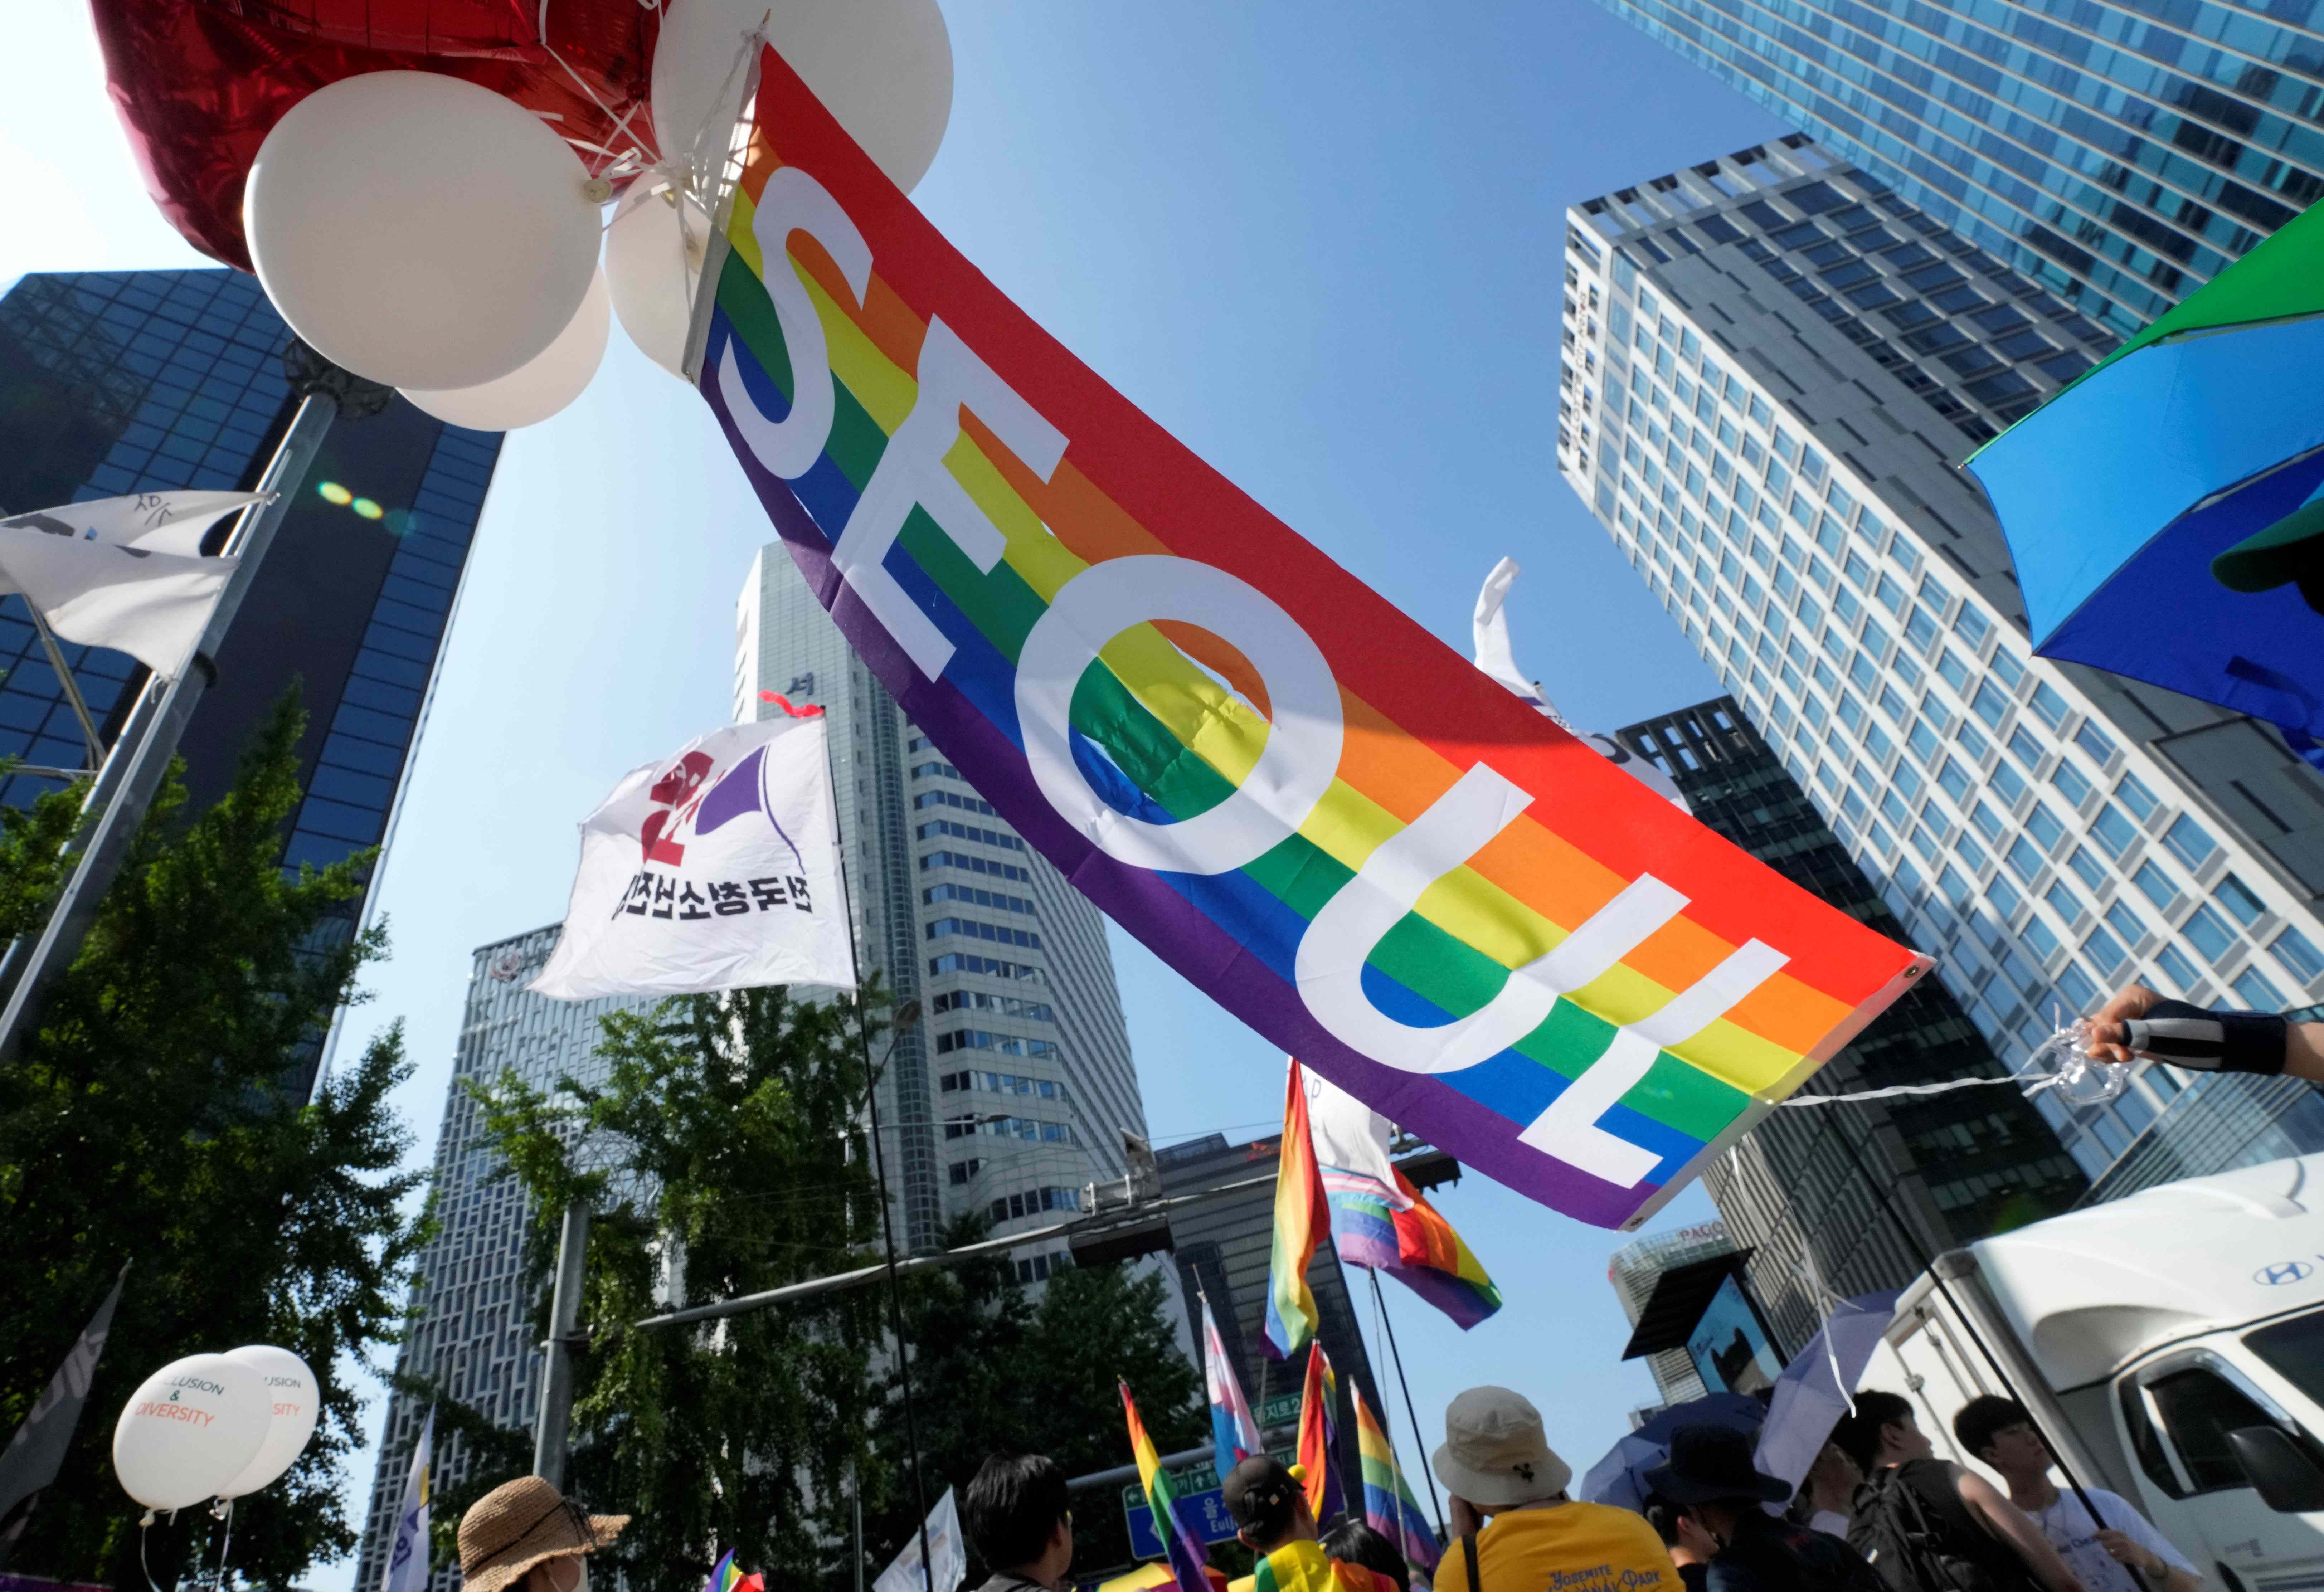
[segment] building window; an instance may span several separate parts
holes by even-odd
[[[2312,983],[2320,976],[2324,976],[2324,956],[2308,938],[2296,929],[2287,928],[2273,942],[2271,948],[2278,961],[2303,984]]]
[[[2217,850],[2216,843],[2200,826],[2183,814],[2172,823],[2163,836],[2164,843],[2191,869],[2198,867]]]

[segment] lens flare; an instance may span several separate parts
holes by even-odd
[[[350,505],[354,512],[366,520],[378,520],[383,517],[385,511],[379,503],[367,498],[355,498]]]
[[[335,482],[326,481],[317,486],[318,494],[333,505],[346,506],[354,501],[354,494],[346,488]]]

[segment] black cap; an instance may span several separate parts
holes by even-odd
[[[1755,1470],[1753,1440],[1745,1433],[1728,1427],[1696,1424],[1680,1428],[1673,1434],[1667,1461],[1646,1471],[1644,1478],[1649,1489],[1678,1504],[1691,1504],[1729,1499],[1752,1499],[1780,1503],[1792,1496],[1792,1485]]]
[[[1263,1533],[1279,1530],[1288,1523],[1300,1485],[1283,1463],[1271,1456],[1257,1455],[1240,1461],[1222,1482],[1222,1502],[1239,1526]]]

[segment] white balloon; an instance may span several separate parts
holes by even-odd
[[[954,70],[948,34],[935,0],[772,0],[768,39],[837,120],[899,189],[910,192],[932,163],[949,119]],[[724,152],[724,127],[702,137],[706,124],[740,107],[742,75],[735,70],[744,40],[769,13],[770,0],[667,0],[650,74],[651,108],[664,161],[714,161]]]
[[[242,1469],[217,1491],[218,1496],[235,1498],[264,1488],[285,1473],[311,1439],[319,1417],[319,1393],[314,1376],[301,1357],[289,1350],[271,1346],[253,1345],[230,1350],[225,1357],[250,1368],[258,1375],[271,1406],[271,1419],[258,1450]]]
[[[604,271],[613,308],[626,334],[649,358],[681,379],[694,297],[698,289],[711,225],[707,213],[691,197],[681,198],[650,172],[626,193],[606,233]]]
[[[602,272],[593,275],[580,306],[566,327],[545,351],[515,371],[494,381],[473,387],[443,391],[403,389],[403,395],[424,412],[456,425],[484,431],[503,431],[536,424],[558,413],[581,394],[601,363],[609,338],[611,314],[605,278]]]
[[[118,1479],[128,1495],[149,1509],[163,1511],[186,1507],[221,1495],[256,1454],[272,1422],[263,1376],[249,1366],[216,1353],[181,1357],[147,1378],[124,1406],[113,1440],[113,1463]]]
[[[268,133],[250,170],[244,197],[244,227],[258,276],[284,320],[319,353],[359,375],[390,385],[436,390],[472,387],[507,375],[543,352],[573,318],[595,271],[601,213],[584,189],[588,176],[571,149],[543,121],[503,97],[460,78],[421,71],[381,71],[339,80],[301,99]]]

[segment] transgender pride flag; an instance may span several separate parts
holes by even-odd
[[[1239,1461],[1264,1451],[1259,1430],[1243,1394],[1206,1296],[1201,1298],[1206,1390],[1213,1436],[1215,1469],[1222,1482]]]
[[[1481,1265],[1451,1226],[1396,1168],[1388,1154],[1389,1127],[1380,1115],[1324,1078],[1308,1072],[1304,1076],[1307,1121],[1314,1157],[1327,1201],[1333,1242],[1342,1261],[1389,1273],[1466,1330],[1498,1311],[1502,1298]],[[1291,1063],[1295,1078],[1303,1072],[1296,1061]]]

